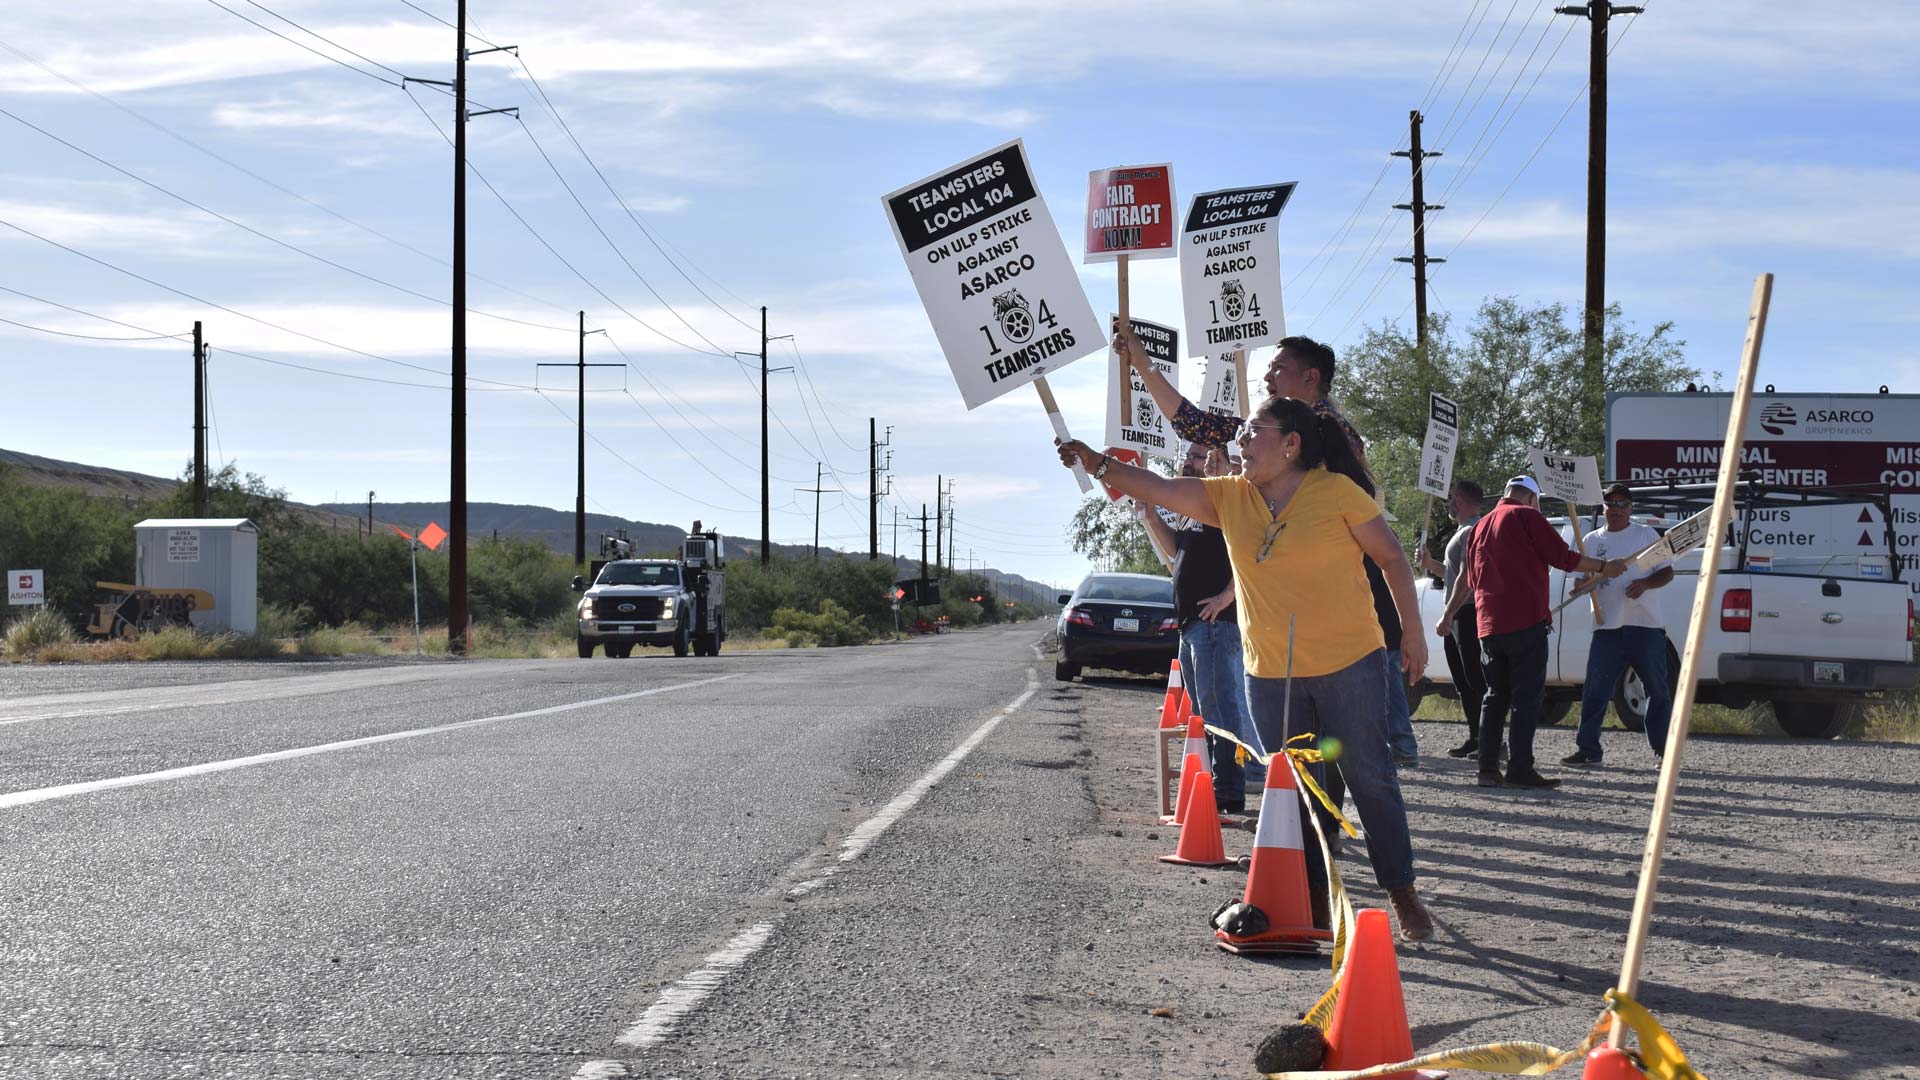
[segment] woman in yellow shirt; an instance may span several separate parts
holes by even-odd
[[[1431,934],[1431,922],[1416,895],[1410,835],[1385,727],[1386,651],[1362,560],[1368,555],[1384,572],[1402,624],[1401,666],[1409,683],[1420,679],[1428,656],[1410,564],[1373,500],[1350,476],[1366,476],[1338,424],[1297,399],[1273,397],[1263,401],[1237,435],[1244,463],[1240,476],[1173,479],[1110,459],[1076,441],[1059,446],[1063,465],[1077,461],[1118,491],[1223,529],[1232,566],[1246,670],[1249,710],[1264,746],[1281,747],[1287,737],[1311,731],[1340,741],[1340,766],[1363,824],[1377,882],[1389,894],[1404,938],[1420,941]],[[1290,625],[1292,692],[1291,731],[1285,729]],[[1312,873],[1318,850],[1307,853]]]

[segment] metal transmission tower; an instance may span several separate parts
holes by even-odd
[[[575,566],[586,566],[585,526],[586,486],[585,448],[586,442],[584,414],[585,396],[584,382],[586,367],[625,367],[623,363],[603,363],[587,364],[584,359],[585,342],[589,334],[605,333],[604,329],[589,331],[584,327],[585,313],[580,310],[577,359],[575,363],[539,363],[536,367],[575,367],[577,371],[577,481],[575,524]]]
[[[1608,26],[1611,16],[1642,13],[1643,7],[1618,5],[1596,0],[1587,4],[1555,7],[1556,14],[1584,16],[1590,20],[1589,147],[1587,198],[1586,274],[1583,313],[1584,364],[1580,403],[1590,416],[1599,416],[1604,394],[1604,343],[1607,116]]]
[[[1422,114],[1417,109],[1410,112],[1410,149],[1403,151],[1394,151],[1391,155],[1409,158],[1412,184],[1412,202],[1405,204],[1395,204],[1394,209],[1411,210],[1413,221],[1413,253],[1411,257],[1396,257],[1395,261],[1412,263],[1414,273],[1417,349],[1423,374],[1428,364],[1427,265],[1446,262],[1444,258],[1430,257],[1426,254],[1425,228],[1427,211],[1445,209],[1442,205],[1424,203],[1424,164],[1426,159],[1441,156],[1440,151],[1423,151],[1421,143]]]
[[[401,81],[451,87],[454,101],[454,148],[452,215],[452,309],[450,447],[448,619],[449,655],[461,656],[467,653],[468,595],[466,417],[466,216],[465,193],[466,155],[466,124],[469,117],[503,113],[517,117],[517,108],[487,109],[469,113],[466,104],[466,61],[472,56],[505,51],[517,55],[517,46],[502,46],[470,51],[466,47],[466,0],[457,0],[455,78],[450,82],[404,77]]]

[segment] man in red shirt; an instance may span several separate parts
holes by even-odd
[[[1602,561],[1573,551],[1537,508],[1540,489],[1530,476],[1516,476],[1508,482],[1504,498],[1479,522],[1471,539],[1460,583],[1436,631],[1444,636],[1460,609],[1470,602],[1476,605],[1478,633],[1487,685],[1479,735],[1479,786],[1549,788],[1560,782],[1540,775],[1534,764],[1533,739],[1543,702],[1551,625],[1548,597],[1549,568],[1602,574],[1613,579],[1625,571],[1625,560]],[[1508,766],[1503,779],[1498,756],[1508,712],[1512,712]]]

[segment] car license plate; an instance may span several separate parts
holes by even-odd
[[[1829,661],[1813,661],[1813,682],[1820,683],[1841,684],[1845,682],[1845,666],[1843,662]]]
[[[630,633],[634,631],[634,627],[627,625],[616,625],[608,628],[609,632],[616,633]]]
[[[1138,632],[1140,627],[1139,620],[1134,618],[1117,618],[1113,619],[1113,629],[1117,632]]]

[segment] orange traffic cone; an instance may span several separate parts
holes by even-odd
[[[1194,784],[1189,781],[1197,771],[1211,775],[1211,760],[1205,732],[1203,718],[1193,714],[1186,722],[1187,734],[1183,750],[1183,760],[1178,789],[1175,814],[1161,819],[1161,823],[1184,825],[1188,820],[1188,808]]]
[[[1192,777],[1190,800],[1186,803],[1187,819],[1181,830],[1175,854],[1159,856],[1160,861],[1177,864],[1210,867],[1230,866],[1235,862],[1225,857],[1222,832],[1210,774],[1203,769],[1195,773],[1186,774]],[[1183,795],[1188,790],[1183,776]],[[1195,760],[1190,754],[1189,764]]]
[[[1183,724],[1189,721],[1195,714],[1195,710],[1191,696],[1183,687],[1180,698],[1180,705],[1179,722]]]
[[[1165,697],[1160,716],[1160,728],[1169,728],[1178,726],[1183,721],[1180,715],[1180,703],[1184,690],[1182,673],[1179,661],[1175,659],[1171,663]]]
[[[1362,1070],[1381,1064],[1410,1060],[1414,1055],[1388,915],[1381,909],[1365,909],[1357,912],[1355,931],[1343,969],[1338,997],[1327,1033],[1328,1052],[1320,1067],[1323,1071]],[[1418,1074],[1410,1071],[1386,1075],[1380,1080],[1413,1080]]]
[[[1332,941],[1333,932],[1314,927],[1303,846],[1302,809],[1292,767],[1284,755],[1276,754],[1269,766],[1255,836],[1244,902],[1259,909],[1267,919],[1268,929],[1257,935],[1239,936],[1216,930],[1217,946],[1232,953],[1315,953],[1320,941]]]
[[[1599,1047],[1588,1054],[1581,1080],[1645,1080],[1645,1075],[1637,1066],[1631,1056],[1620,1049],[1609,1047]]]

